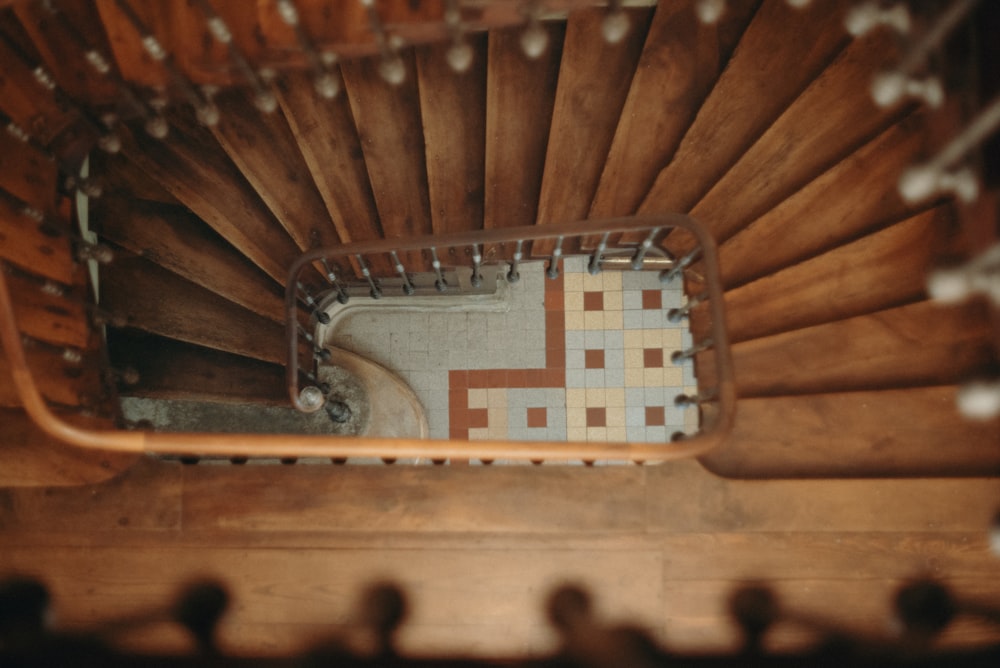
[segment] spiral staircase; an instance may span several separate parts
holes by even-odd
[[[996,6],[985,2],[920,65],[945,81],[946,99],[938,108],[910,97],[879,108],[871,99],[871,77],[904,58],[916,34],[930,29],[948,3],[920,3],[910,38],[882,25],[854,38],[843,28],[849,0],[813,0],[800,9],[783,0],[731,0],[717,22],[698,20],[702,2],[683,0],[595,7],[583,2],[527,3],[528,44],[522,3],[377,2],[374,12],[359,2],[300,2],[292,26],[277,3],[64,0],[0,3],[0,109],[21,132],[0,136],[0,250],[32,369],[43,394],[67,419],[95,427],[113,423],[118,395],[272,404],[285,402],[283,296],[287,268],[303,251],[322,245],[666,212],[688,213],[705,224],[718,242],[739,401],[734,431],[702,464],[715,474],[742,478],[991,475],[1000,472],[1000,422],[969,422],[955,410],[955,389],[970,376],[997,373],[998,317],[985,300],[945,306],[927,300],[925,285],[929,268],[978,254],[997,239],[996,161],[988,149],[970,156],[983,174],[983,193],[969,204],[942,193],[907,204],[896,188],[904,169],[930,159],[994,97]],[[9,382],[0,382],[6,485],[97,481],[129,466],[133,457],[68,451],[32,426]],[[623,11],[630,28],[617,43],[601,38],[609,12]],[[705,329],[704,307],[694,307],[690,319],[696,337]],[[466,70],[455,71],[455,44],[472,56]],[[86,263],[109,251],[94,280]],[[221,39],[212,17],[224,19],[231,41]],[[668,239],[667,248],[679,258],[689,249]],[[96,239],[74,230],[80,218]],[[143,35],[157,36],[160,58]],[[695,360],[708,374],[712,359]],[[391,276],[390,263],[372,269]]]

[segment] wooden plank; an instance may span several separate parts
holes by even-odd
[[[284,291],[257,267],[193,214],[182,208],[135,200],[130,201],[116,196],[105,196],[98,201],[91,214],[91,227],[104,238],[226,298],[258,314],[276,322],[284,322]]]
[[[971,304],[958,307],[947,307],[928,302],[919,303],[736,344],[732,348],[738,391],[741,397],[754,397],[872,390],[958,383],[972,373],[984,370],[994,358],[991,343],[993,334],[983,305]],[[699,355],[698,363],[712,376],[712,356]]]
[[[488,229],[531,225],[535,223],[558,74],[565,27],[558,23],[545,23],[544,27],[549,35],[549,48],[535,61],[530,60],[522,53],[520,45],[521,29],[492,30],[489,35],[487,84],[484,227]]]
[[[378,239],[382,237],[379,219],[356,126],[347,96],[342,93],[333,100],[325,100],[316,94],[310,76],[305,72],[287,72],[279,79],[276,89],[280,106],[320,194],[339,237],[343,243]],[[373,259],[373,269],[381,275],[391,271],[391,267],[381,258]]]
[[[36,222],[30,219],[14,208],[7,200],[0,198],[0,258],[25,271],[65,284],[74,283],[79,270],[71,251],[69,238],[65,236],[48,236],[40,231]]]
[[[741,399],[735,429],[722,446],[699,460],[713,473],[733,478],[957,476],[987,476],[1000,474],[1000,421],[974,422],[961,417],[955,406],[956,386],[940,386],[895,390]]]
[[[254,108],[252,91],[237,88],[219,95],[216,100],[222,120],[210,130],[223,149],[302,251],[319,246],[335,246],[339,240],[326,208],[310,176],[309,167],[298,150],[296,141],[286,121],[280,112],[265,114]]]
[[[433,232],[438,233],[478,230],[483,228],[486,129],[485,125],[486,107],[487,35],[470,36],[469,45],[473,50],[472,63],[467,71],[457,74],[448,64],[446,58],[451,42],[416,49],[416,58],[419,81],[420,109],[426,157],[426,166]]]
[[[57,196],[58,170],[55,163],[30,146],[19,141],[5,130],[0,136],[0,187],[31,205],[49,214],[55,214]]]
[[[299,250],[236,168],[221,151],[208,131],[195,125],[193,120],[175,113],[171,115],[171,131],[167,141],[156,141],[138,130],[123,138],[123,152],[134,165],[162,184],[168,191],[280,284],[284,286],[288,268],[299,254]]]
[[[102,276],[102,301],[106,308],[127,315],[129,326],[166,337],[279,364],[285,362],[284,326],[255,314],[200,285],[195,284],[142,258],[121,258],[106,269]]]
[[[66,346],[81,349],[87,347],[91,337],[89,320],[82,302],[87,297],[83,289],[69,290],[67,296],[59,296],[43,291],[42,286],[39,282],[18,274],[10,274],[6,277],[12,297],[17,327],[25,335],[56,346]]]
[[[910,116],[886,131],[752,223],[721,246],[719,253],[723,285],[729,290],[831,249],[899,218],[914,210],[904,205],[895,187],[902,171],[919,158],[923,144],[922,132],[926,118],[920,114]]]
[[[0,412],[0,487],[54,487],[84,485],[101,483],[121,473],[139,459],[140,455],[132,453],[118,453],[87,450],[66,445],[43,433],[21,409],[2,408]],[[111,422],[105,419],[63,415],[63,418],[93,429],[111,428]],[[0,519],[0,525],[7,527]]]
[[[586,218],[613,140],[651,20],[651,13],[647,8],[628,12],[631,30],[620,43],[610,44],[598,37],[607,10],[594,8],[572,12],[567,22],[539,198],[536,224],[572,222]],[[675,28],[693,28],[696,19],[689,10],[685,15],[691,17],[690,24]]]
[[[757,2],[732,3],[718,24],[708,25],[698,21],[691,0],[661,3],[657,6],[600,178],[589,212],[589,218],[617,217],[635,213],[660,171],[666,167],[754,12]]]
[[[112,56],[121,75],[124,79],[140,86],[165,90],[170,82],[165,68],[150,56],[142,46],[141,37],[114,0],[94,0],[106,33]],[[136,12],[162,45],[170,52],[173,39],[171,31],[170,9],[173,4],[170,0],[153,0],[140,3],[130,3],[130,7]]]
[[[165,189],[162,184],[139,169],[120,153],[113,155],[98,150],[90,155],[90,174],[99,179],[106,195],[115,195],[120,197],[147,200],[180,207],[182,203]]]
[[[955,228],[954,216],[949,207],[943,206],[919,214],[890,227],[725,293],[726,317],[730,339],[734,343],[893,307],[917,300],[924,294],[927,272],[945,252]]]
[[[139,383],[120,389],[122,394],[151,398],[208,401],[233,401],[288,406],[288,400],[284,370],[281,366],[152,335],[144,335],[133,330],[108,329],[108,349],[113,365],[119,368],[132,367],[138,371]]]
[[[705,222],[718,241],[725,241],[748,223],[766,212],[889,126],[903,114],[902,108],[880,109],[874,105],[868,92],[872,74],[896,57],[896,45],[889,35],[882,33],[851,43],[838,57],[767,130],[691,210],[691,215]],[[685,237],[678,248],[681,253],[694,245],[689,237]]]
[[[427,174],[415,59],[411,49],[400,53],[406,72],[406,80],[398,86],[393,86],[382,79],[377,71],[381,60],[369,59],[342,64],[342,72],[358,133],[384,236],[389,240],[432,233],[432,228],[427,183]],[[409,253],[411,261],[419,258],[419,254]]]
[[[61,353],[51,348],[34,345],[28,345],[26,352],[27,361],[35,383],[43,397],[47,400],[63,406],[78,406],[95,407],[99,402],[100,375],[92,361],[85,358],[82,364],[70,362],[64,359]],[[11,372],[6,357],[0,348],[0,407],[16,407],[22,405],[11,378]]]
[[[851,3],[846,0],[812,2],[807,12],[792,8],[783,0],[764,0],[737,46],[729,63],[703,104],[668,166],[661,172],[639,208],[640,213],[688,212],[775,120],[820,73],[849,39],[842,28],[843,14]]]

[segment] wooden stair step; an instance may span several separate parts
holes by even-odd
[[[560,66],[560,59],[565,31],[564,23],[543,23],[549,39],[548,49],[533,62],[522,53],[520,44],[521,28],[491,30],[488,38],[484,221],[484,228],[489,229],[533,225],[536,220],[545,158]]]
[[[145,259],[133,257],[119,259],[107,267],[102,277],[102,304],[110,310],[127,316],[130,327],[167,337],[277,364],[284,364],[286,358],[284,326],[254,313],[198,284],[192,282]]]
[[[896,188],[900,173],[920,158],[925,141],[922,131],[925,127],[926,115],[913,113],[846,158],[743,229],[721,246],[719,252],[721,278],[725,289],[732,289],[834,248],[914,212],[901,201]]]
[[[997,361],[992,342],[994,336],[986,306],[977,302],[956,306],[944,306],[925,301],[896,308],[735,344],[731,349],[739,397],[759,397],[885,389],[958,383],[972,373],[984,370]],[[697,373],[714,377],[714,356],[709,351],[696,357]]]
[[[703,101],[715,82],[756,9],[756,2],[732,3],[719,22],[708,26],[697,19],[692,0],[657,5],[614,135],[589,212],[590,219],[634,214],[660,172],[666,167]]]
[[[797,11],[782,0],[764,0],[736,47],[726,68],[701,107],[670,162],[660,173],[639,208],[639,213],[688,212],[817,76],[849,40],[841,26],[843,14],[851,4],[849,0],[826,0],[811,3],[808,11]]]
[[[77,281],[79,268],[72,253],[69,237],[65,235],[50,236],[41,231],[37,222],[29,218],[13,207],[7,200],[0,198],[0,258],[21,270],[68,285]]]
[[[91,214],[92,228],[98,230],[102,237],[224,297],[258,314],[276,322],[284,322],[284,292],[281,287],[195,215],[183,208],[148,201],[128,200],[118,196],[105,196],[97,202]]]
[[[734,343],[877,311],[915,301],[924,294],[927,272],[946,251],[955,228],[953,212],[946,204],[796,265],[787,268],[725,293],[726,315],[730,339]]]
[[[88,296],[83,286],[64,288],[68,293],[62,296],[51,294],[43,290],[38,280],[10,273],[6,278],[12,296],[17,326],[22,334],[55,346],[66,346],[79,349],[87,347],[91,339],[90,321],[84,304]]]
[[[162,399],[205,401],[233,401],[236,397],[240,403],[255,403],[287,406],[289,401],[286,390],[285,370],[283,366],[129,329],[108,329],[109,352],[113,365],[119,368],[130,367],[138,371],[138,383],[118,388],[123,395]]]
[[[851,43],[768,128],[691,210],[691,215],[704,223],[718,242],[726,241],[747,224],[768,211],[891,125],[906,112],[904,107],[881,109],[875,106],[869,93],[871,77],[896,59],[896,43],[886,33],[879,33]],[[694,246],[685,239],[680,239],[675,251],[682,254]]]
[[[974,422],[961,417],[955,405],[956,386],[938,386],[890,390],[820,394],[801,396],[740,399],[734,430],[723,444],[700,460],[711,472],[728,477],[755,478],[899,476],[992,476],[1000,472],[1000,420]]]
[[[95,356],[91,354],[84,355],[82,362],[69,361],[56,349],[29,344],[25,350],[28,366],[38,390],[46,400],[62,406],[77,407],[82,406],[92,410],[100,406],[102,398],[102,380]],[[0,347],[0,407],[15,407],[23,405],[13,383],[11,372],[6,356]]]

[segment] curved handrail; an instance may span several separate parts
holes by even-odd
[[[716,344],[719,402],[719,416],[712,432],[674,443],[563,443],[527,441],[416,440],[300,435],[188,433],[86,429],[70,424],[53,413],[39,392],[28,365],[14,313],[13,303],[5,276],[0,271],[0,339],[9,362],[14,384],[26,412],[43,432],[71,446],[98,450],[182,455],[272,457],[354,457],[518,459],[573,460],[627,460],[653,463],[699,456],[718,446],[730,431],[734,422],[736,393],[725,326],[721,287],[717,281],[709,281],[708,289],[713,318],[712,336]],[[711,276],[718,276],[716,244],[703,228],[687,216],[670,214],[649,218],[604,220],[608,231],[627,231],[653,224],[683,228],[694,234],[702,245],[706,271]],[[595,230],[595,222],[547,226],[538,237]],[[476,233],[475,242],[496,243],[510,239],[511,229]],[[304,254],[293,264],[291,275],[323,255],[323,249]],[[385,241],[350,244],[350,252],[377,252],[384,247]],[[469,233],[434,236],[437,245],[458,244],[470,238]],[[285,297],[290,317],[296,313],[294,286]],[[397,244],[397,250],[408,250],[421,241],[414,240]]]

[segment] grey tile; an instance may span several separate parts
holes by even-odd
[[[565,332],[566,348],[569,349],[577,350],[585,348],[584,341],[584,331],[580,330],[574,330]]]
[[[623,341],[623,332],[615,330],[605,330],[604,335],[604,346],[606,350],[622,350],[624,346]]]
[[[623,314],[623,328],[626,330],[638,330],[643,329],[643,320],[642,316],[643,312],[639,310],[626,310]]]
[[[605,386],[609,388],[617,388],[624,387],[625,383],[625,372],[623,367],[614,367],[604,369],[605,381]]]
[[[587,349],[602,349],[605,347],[604,334],[604,330],[590,330],[584,332],[584,347]]]
[[[585,368],[585,355],[583,350],[566,350],[566,366],[567,370],[574,369],[581,369]]]
[[[585,378],[585,370],[581,368],[567,368],[565,377],[566,387],[569,388],[582,388],[586,387]]]
[[[585,387],[590,388],[601,388],[605,387],[605,369],[585,369]]]

